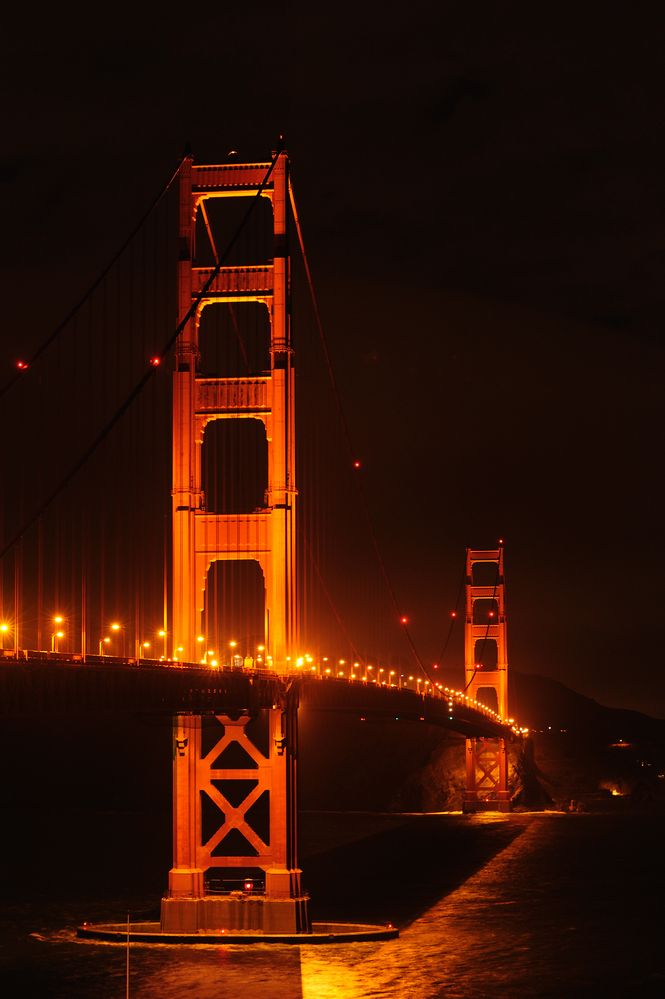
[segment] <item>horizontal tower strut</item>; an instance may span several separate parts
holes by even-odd
[[[273,266],[264,266],[238,267],[221,268],[206,291],[206,299],[235,300],[240,297],[250,296],[250,300],[272,296],[274,288],[274,279]],[[192,289],[193,295],[201,294],[213,272],[214,268],[197,268],[192,268]]]

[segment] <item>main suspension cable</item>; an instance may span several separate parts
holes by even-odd
[[[461,576],[460,582],[453,611],[451,612],[450,621],[448,632],[441,652],[438,661],[439,666],[442,667],[442,663],[448,648],[456,622],[458,618],[460,600],[464,586],[466,575],[465,570]]]
[[[94,293],[134,239],[154,210],[169,190],[179,173],[185,159],[188,154],[184,153],[170,178],[153,200],[138,222],[93,282],[61,321],[42,342],[30,357],[16,362],[16,368],[13,374],[0,389],[0,399],[4,397],[18,380],[24,376],[78,313],[89,298]]]
[[[269,181],[282,149],[282,137],[278,145],[268,169],[237,228],[203,286],[193,299],[192,303],[184,316],[162,348],[159,354],[152,358],[150,365],[119,407],[81,456],[68,471],[42,503],[14,534],[0,552],[0,560],[10,551],[66,487],[97,450],[141,393],[171,349],[191,318],[216,278],[243,230]],[[178,168],[178,172],[189,153],[182,158]]]
[[[306,277],[309,289],[315,320],[330,383],[352,466],[358,467],[357,460],[346,415],[343,407],[325,334],[317,297],[307,255],[301,226],[297,211],[292,183],[289,180],[289,197]],[[396,616],[400,622],[408,644],[418,666],[425,676],[429,675],[418,652],[399,605],[391,579],[376,536],[367,498],[360,475],[356,482],[373,549]]]
[[[319,564],[312,551],[306,532],[302,530],[301,534],[307,556],[315,572],[321,587],[339,628],[341,632],[352,651],[354,658],[358,660],[362,658],[348,630],[328,588],[323,577]]]

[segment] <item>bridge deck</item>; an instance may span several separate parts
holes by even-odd
[[[273,672],[253,670],[212,669],[190,664],[177,664],[146,660],[141,661],[92,656],[83,663],[82,658],[22,652],[19,659],[5,657],[0,663],[0,716],[17,718],[59,714],[73,715],[91,713],[199,713],[244,712],[255,714],[259,709],[278,705],[288,691],[297,694],[304,709],[331,711],[375,718],[397,718],[409,722],[422,722],[448,728],[468,736],[510,736],[511,728],[472,706],[462,697],[436,693],[426,694],[403,688],[337,678],[295,675],[281,676]]]

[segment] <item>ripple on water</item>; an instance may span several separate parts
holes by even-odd
[[[660,922],[649,917],[649,902],[660,903],[662,819],[637,816],[543,816],[475,817],[469,822],[502,849],[431,904],[414,908],[415,915],[402,924],[399,940],[329,946],[130,946],[130,995],[148,999],[219,999],[240,994],[245,999],[486,999],[487,995],[515,999],[558,999],[576,996],[662,996],[665,972],[660,946]],[[21,903],[5,914],[0,931],[4,951],[1,973],[4,995],[110,999],[124,994],[126,953],[121,945],[83,942],[75,939],[73,927],[78,917],[104,919],[123,907],[107,899],[103,906],[82,911],[79,904]],[[464,850],[464,839],[456,835],[446,839],[440,818],[434,828],[442,831],[441,849]],[[418,877],[428,870],[428,857],[418,856]],[[511,836],[494,833],[511,825]],[[453,825],[466,821],[450,817]],[[404,862],[397,852],[394,863]]]

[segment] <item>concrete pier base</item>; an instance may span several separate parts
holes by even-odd
[[[480,812],[502,812],[506,813],[512,811],[512,805],[509,792],[498,792],[497,798],[487,799],[479,799],[476,792],[465,792],[463,795],[462,810],[464,814],[470,814]]]
[[[307,896],[277,899],[237,891],[225,896],[204,896],[196,898],[180,898],[164,897],[161,902],[161,931],[170,934],[186,934],[223,932],[247,932],[273,934],[288,934],[307,933],[311,931]]]
[[[77,937],[84,940],[101,941],[126,947],[127,943],[188,945],[251,944],[274,944],[309,945],[377,941],[398,938],[399,932],[393,925],[384,926],[347,923],[313,923],[310,931],[306,933],[272,933],[249,930],[241,931],[218,930],[211,932],[165,932],[157,922],[131,923],[128,932],[127,923],[84,924],[77,928]]]

